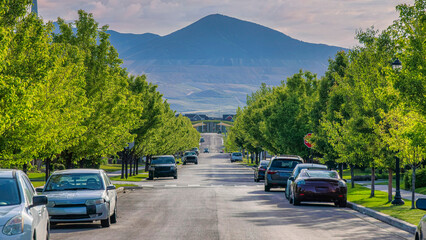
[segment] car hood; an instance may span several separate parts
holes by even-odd
[[[74,190],[72,191],[59,191],[43,192],[43,195],[47,196],[49,201],[53,201],[56,203],[71,204],[75,204],[79,203],[84,204],[86,200],[102,198],[105,190]]]
[[[157,167],[172,167],[176,165],[174,164],[153,164],[150,166]]]
[[[21,213],[23,206],[22,204],[18,204],[20,205],[2,206],[0,208],[0,226],[2,226],[6,224],[11,218]]]

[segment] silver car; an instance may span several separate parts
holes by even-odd
[[[102,227],[109,227],[111,223],[116,223],[117,219],[117,198],[116,187],[112,184],[105,171],[96,169],[73,169],[54,172],[50,177],[43,189],[38,190],[48,197],[49,201],[47,205],[51,223],[91,222],[100,220]]]
[[[416,229],[415,238],[413,239],[417,240],[421,240],[426,239],[426,215],[424,215],[420,221]],[[418,198],[416,202],[416,207],[417,209],[426,210],[426,199],[424,198]]]
[[[34,188],[26,174],[18,170],[6,170],[0,169],[0,239],[26,240],[35,239],[49,239],[50,228],[48,212],[45,205],[48,201],[46,196],[37,196]]]

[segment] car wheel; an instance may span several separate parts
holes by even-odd
[[[103,220],[101,220],[101,225],[103,228],[110,227],[111,223],[110,218],[108,215],[107,219]]]
[[[186,162],[183,162],[183,165],[186,165]]]
[[[198,161],[194,163],[197,165],[198,163]]]
[[[347,200],[342,200],[338,202],[338,206],[342,208],[345,208],[347,205]]]
[[[177,172],[174,176],[174,179],[177,179],[178,177]]]
[[[153,174],[150,170],[149,175],[148,179],[150,180],[153,180]]]
[[[296,196],[293,196],[293,205],[295,206],[299,206],[301,202]]]
[[[113,215],[110,217],[110,222],[114,224],[115,223],[117,222],[117,207],[115,207]],[[117,200],[116,203],[117,205]]]
[[[50,238],[50,223],[47,224],[47,225],[46,240],[49,240]]]
[[[289,199],[289,195],[288,197],[287,190],[288,192],[287,187],[284,193],[285,196],[288,201]]]
[[[272,188],[268,185],[265,185],[264,188],[265,192],[270,192],[270,188]]]

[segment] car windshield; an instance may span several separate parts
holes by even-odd
[[[20,197],[17,185],[16,180],[11,178],[0,178],[0,194],[1,192],[0,196],[0,206],[16,205],[21,203],[20,198]]]
[[[196,153],[194,152],[185,152],[184,156],[192,155],[196,155]]]
[[[159,157],[157,158],[153,158],[151,164],[174,164],[175,162],[175,161],[173,157]]]
[[[239,153],[232,153],[233,156],[242,156],[242,154],[238,152]]]
[[[327,171],[315,170],[317,171],[307,170],[309,171],[304,171],[304,175],[305,177],[316,178],[328,178],[339,179],[337,172],[333,171]]]
[[[277,159],[273,160],[270,167],[273,168],[288,168],[293,169],[296,165],[300,163],[300,161],[288,159]]]
[[[198,148],[193,148],[190,150],[194,151],[198,151]]]
[[[47,184],[44,191],[56,191],[77,190],[99,190],[104,189],[103,183],[100,175],[96,173],[74,173],[70,174],[63,173],[65,174],[56,174],[52,175]]]

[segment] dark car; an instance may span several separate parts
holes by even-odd
[[[190,150],[194,152],[195,152],[198,157],[199,153],[199,149],[196,147],[195,147]]]
[[[270,162],[266,171],[265,176],[265,181],[264,190],[268,192],[272,188],[287,187],[287,181],[291,174],[293,170],[298,164],[303,163],[303,159],[299,156],[287,155],[283,155],[285,156],[274,157]]]
[[[201,144],[203,142],[205,142],[204,138],[202,136],[200,139]]]
[[[303,168],[304,169],[313,169],[326,170],[328,169],[326,165],[309,163],[305,163],[303,164],[298,164],[294,169],[291,175],[287,181],[287,186],[285,191],[285,195],[287,199],[289,199],[291,192],[291,185],[292,183],[297,177]]]
[[[417,227],[415,236],[415,240],[418,240],[425,239],[426,233],[426,215],[424,215],[420,221]],[[416,207],[417,209],[426,210],[426,199],[424,198],[418,198],[416,202]]]
[[[170,155],[163,155],[161,156],[156,156],[152,157],[151,163],[149,169],[149,179],[151,180],[155,177],[174,177],[174,179],[177,179],[178,174],[177,173],[177,169],[176,162],[174,156]]]
[[[198,164],[198,157],[195,152],[190,151],[186,151],[188,152],[185,152],[183,158],[182,157],[183,165],[187,165],[185,164],[190,163]]]
[[[204,153],[209,153],[209,148],[204,148]]]
[[[295,180],[292,184],[292,191],[290,197],[290,203],[293,203],[295,205],[300,205],[301,202],[334,202],[336,206],[342,207],[346,207],[347,203],[347,189],[346,182],[342,180],[337,172],[333,170],[313,170],[303,169]]]
[[[258,166],[253,168],[254,172],[254,180],[255,182],[259,182],[260,180],[264,180],[265,174],[266,169],[269,163],[269,160],[261,160]]]

